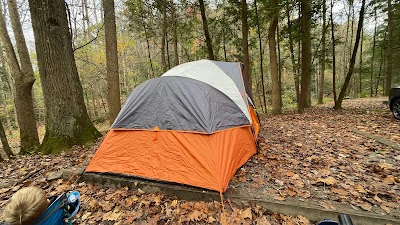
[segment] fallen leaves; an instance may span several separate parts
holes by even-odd
[[[274,200],[285,201],[294,198],[304,201],[313,200],[321,203],[321,207],[331,211],[335,208],[329,202],[352,205],[366,211],[370,210],[379,213],[391,211],[400,205],[400,156],[398,151],[355,133],[350,129],[355,128],[387,139],[393,142],[400,143],[400,136],[398,132],[398,123],[393,120],[391,114],[381,110],[387,108],[382,103],[383,99],[375,98],[374,99],[346,100],[344,105],[347,109],[338,111],[332,110],[330,105],[312,108],[301,115],[289,112],[281,115],[261,117],[263,128],[260,134],[259,151],[242,169],[246,171],[242,176],[234,178],[230,186],[240,191],[246,191],[255,196],[270,195]],[[265,184],[261,186],[257,185],[252,177],[265,177]],[[377,109],[381,111],[365,114],[365,109]],[[381,207],[382,211],[375,211]]]
[[[333,185],[337,182],[335,178],[331,177],[327,177],[329,178],[321,178],[317,179],[317,183],[322,183],[328,185]]]

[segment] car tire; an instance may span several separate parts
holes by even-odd
[[[393,115],[396,119],[400,120],[400,99],[398,99],[394,101],[392,107],[391,106]]]

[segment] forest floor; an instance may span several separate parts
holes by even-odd
[[[301,115],[291,112],[275,116],[261,116],[263,129],[260,136],[260,147],[257,154],[237,172],[229,188],[257,196],[268,195],[279,201],[286,201],[292,197],[303,201],[314,200],[319,202],[320,207],[334,210],[334,203],[340,202],[359,209],[393,216],[392,211],[400,208],[400,151],[354,133],[352,129],[360,130],[398,144],[400,143],[399,121],[395,120],[382,102],[387,98],[368,98],[344,101],[344,110],[334,111],[331,104],[311,108]],[[77,224],[218,224],[221,219],[221,202],[193,202],[181,200],[161,194],[151,194],[126,188],[118,189],[73,180],[69,181],[58,179],[51,181],[45,180],[51,173],[76,166],[83,165],[88,162],[100,144],[100,140],[93,148],[75,147],[69,152],[53,156],[44,156],[38,155],[22,156],[0,163],[0,222],[2,218],[2,211],[9,197],[16,191],[25,186],[34,185],[40,186],[50,195],[60,194],[64,191],[75,189],[81,193],[82,208],[77,218]],[[257,205],[240,206],[226,203],[225,208],[228,224],[311,224],[306,215],[290,216],[270,212]]]

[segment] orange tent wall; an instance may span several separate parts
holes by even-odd
[[[227,189],[230,179],[235,175],[237,169],[247,161],[256,151],[254,140],[250,126],[245,126],[221,131],[211,134],[195,133],[180,131],[121,130],[110,130],[105,139],[86,169],[86,172],[105,172],[121,174],[179,183],[190,185],[223,192]]]

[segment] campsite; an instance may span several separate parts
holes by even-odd
[[[329,0],[85,0],[2,0],[0,7],[0,225],[132,224],[145,225],[155,224],[354,225],[400,225],[400,63],[400,31],[400,2],[391,0],[367,0],[349,1]]]

